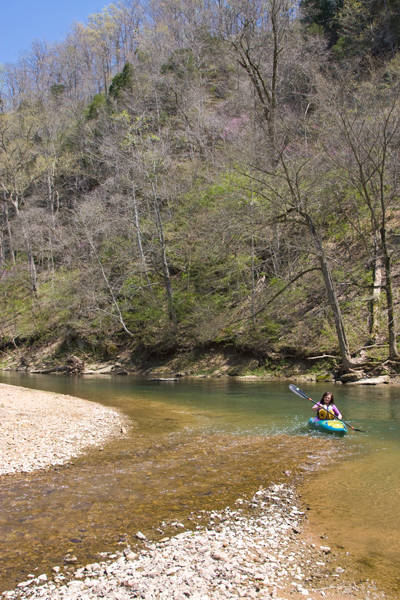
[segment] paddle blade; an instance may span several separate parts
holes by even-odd
[[[345,424],[348,426],[353,430],[357,432],[367,433],[365,431],[358,428],[352,426],[347,423]]]
[[[296,386],[290,383],[289,388],[292,392],[305,399],[310,400],[310,398],[301,390]]]

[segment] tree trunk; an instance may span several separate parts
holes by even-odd
[[[174,329],[174,331],[177,335],[178,331],[177,318],[174,306],[173,292],[169,269],[166,252],[166,248],[163,229],[161,218],[156,200],[154,200],[155,206],[156,216],[157,222],[158,236],[161,247],[162,268],[163,272],[164,282],[166,290],[169,313]]]
[[[397,344],[395,326],[394,298],[391,263],[391,257],[387,247],[386,238],[386,231],[385,224],[383,224],[380,230],[385,267],[386,279],[386,286],[385,284],[387,303],[388,324],[389,346],[389,355],[391,359],[398,358]]]
[[[254,234],[253,211],[253,187],[252,185],[251,194],[250,210],[251,220],[251,282],[252,286],[251,299],[251,310],[252,324],[254,328],[256,323],[255,320],[255,253]]]
[[[3,235],[3,231],[1,229],[0,234],[0,264],[2,267],[5,263],[4,241]]]
[[[134,214],[134,219],[136,231],[139,252],[141,259],[143,270],[147,284],[151,293],[153,293],[147,271],[147,267],[142,244],[140,227],[139,224],[139,217],[135,192],[135,189],[133,189],[132,196],[133,200]]]
[[[383,263],[382,258],[379,253],[380,251],[376,240],[375,239],[374,248],[373,279],[372,299],[370,305],[370,344],[377,344],[378,332],[379,328],[378,319],[380,302],[382,283],[382,271]]]
[[[113,290],[104,269],[103,265],[97,252],[93,241],[86,229],[85,232],[86,238],[90,246],[98,264],[103,278],[108,289],[114,306],[116,310],[118,315],[118,319],[124,330],[129,336],[133,337],[132,333],[127,327],[124,320],[116,298]]]
[[[30,285],[32,294],[36,294],[37,290],[37,272],[32,253],[29,243],[26,240],[27,255],[30,272]]]
[[[173,325],[175,334],[178,334],[178,329],[177,318],[174,305],[173,291],[166,251],[166,247],[163,228],[163,225],[157,198],[156,188],[153,182],[152,183],[153,201],[155,216],[158,238],[161,248],[161,254],[162,268],[165,288],[166,290],[169,314],[171,320]]]
[[[0,264],[2,267],[5,263],[5,252],[4,241],[3,226],[1,226],[0,231]],[[3,205],[3,216],[5,208]]]
[[[251,273],[252,281],[251,304],[251,310],[252,324],[254,328],[256,324],[255,321],[255,272],[254,257],[255,253],[254,246],[254,237],[252,234],[252,238],[251,240],[252,244],[251,261]]]
[[[355,366],[351,359],[351,356],[346,336],[344,323],[334,285],[329,264],[326,258],[323,248],[321,240],[310,217],[307,215],[308,226],[313,239],[315,249],[316,249],[322,272],[329,301],[334,317],[335,324],[340,350],[342,360],[343,370],[348,371]]]
[[[174,327],[174,331],[177,335],[178,331],[177,318],[174,306],[173,292],[172,287],[169,270],[166,254],[165,246],[163,246],[162,253],[162,257],[164,280],[166,289],[169,311],[170,317]]]
[[[13,245],[13,241],[10,224],[8,214],[8,206],[6,201],[4,204],[4,211],[6,223],[7,232],[9,240],[9,248],[12,262],[15,266],[15,257]]]
[[[25,244],[26,252],[30,273],[30,286],[32,295],[35,295],[37,291],[37,273],[36,266],[34,260],[29,232],[27,233],[23,220],[21,220],[21,228]],[[17,214],[19,214],[19,210],[17,210]]]

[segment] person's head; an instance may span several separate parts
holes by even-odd
[[[322,397],[321,399],[321,403],[326,405],[328,406],[332,404],[334,404],[334,397],[332,393],[330,392],[325,392]]]

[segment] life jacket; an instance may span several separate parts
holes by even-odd
[[[324,405],[324,407],[319,409],[317,412],[318,418],[321,420],[333,420],[335,417],[333,411],[330,407],[326,407],[326,405]]]

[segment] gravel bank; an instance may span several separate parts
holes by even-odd
[[[101,598],[124,600],[139,598],[146,600],[162,600],[277,599],[296,600],[301,598],[337,600],[351,596],[361,598],[382,598],[383,594],[371,583],[356,586],[342,556],[342,562],[333,556],[329,547],[304,540],[301,531],[306,517],[293,487],[286,485],[274,485],[267,489],[260,488],[250,501],[238,499],[234,508],[192,515],[190,519],[204,523],[204,516],[209,520],[207,526],[197,525],[193,531],[185,530],[183,525],[175,523],[183,531],[174,537],[155,542],[146,539],[138,532],[137,547],[99,555],[97,563],[76,567],[77,559],[68,554],[63,563],[53,567],[52,572],[39,574],[37,570],[13,590],[5,591],[2,597],[11,599],[90,600]],[[67,462],[88,448],[101,445],[120,433],[124,419],[117,411],[73,397],[0,384],[0,447],[1,457],[0,474],[29,471]]]
[[[115,410],[94,403],[70,396],[13,386],[0,383],[0,475],[21,472],[27,472],[65,463],[82,453],[86,449],[102,445],[120,433],[125,418]]]
[[[69,555],[64,558],[65,565],[54,566],[52,580],[45,574],[21,582],[16,589],[4,592],[4,598],[21,599],[47,598],[53,600],[93,600],[99,598],[118,600],[141,598],[145,600],[192,600],[296,598],[340,598],[348,596],[367,597],[353,584],[346,583],[346,566],[332,559],[329,547],[299,541],[299,529],[305,514],[299,508],[294,488],[283,485],[273,485],[267,489],[260,488],[250,501],[237,500],[235,510],[208,513],[208,526],[197,526],[196,531],[185,531],[172,538],[166,538],[156,543],[147,540],[138,532],[138,546],[133,553],[130,547],[111,555],[106,553],[101,554],[99,562],[78,568],[73,574],[67,572],[76,557]]]

